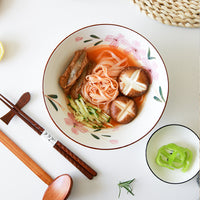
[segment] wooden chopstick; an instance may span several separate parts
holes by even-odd
[[[39,134],[41,135],[44,130],[41,126],[34,121],[25,113],[16,106],[1,94],[0,95],[0,99],[5,105],[11,109],[12,109],[12,111],[26,123]]]
[[[27,92],[23,94],[22,95],[18,101],[18,102],[14,105],[20,109],[24,107],[30,100],[30,94],[31,93]],[[10,110],[10,111],[0,118],[0,119],[8,125],[11,120],[15,115],[15,112],[14,114],[13,109]]]
[[[92,179],[94,175],[95,177],[97,174],[98,173],[94,170],[83,161],[66,147],[60,142],[58,140],[54,145],[53,147],[59,152],[67,159],[78,169],[79,169],[87,178]],[[11,109],[12,109],[15,114],[17,115],[32,128],[40,135],[46,130],[42,127],[32,119],[25,113],[16,106],[1,94],[0,95],[0,100]]]

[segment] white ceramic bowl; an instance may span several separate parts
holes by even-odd
[[[61,132],[74,141],[84,146],[96,149],[114,149],[124,147],[138,141],[148,134],[157,123],[161,117],[165,108],[168,97],[168,77],[165,65],[160,55],[154,46],[143,36],[129,28],[113,24],[98,24],[85,27],[72,33],[59,43],[50,56],[46,65],[43,78],[43,94],[46,107],[51,118]],[[152,78],[152,83],[149,90],[142,108],[135,120],[128,124],[120,126],[120,128],[116,128],[95,132],[77,123],[69,112],[67,107],[64,94],[58,83],[59,77],[62,74],[73,55],[76,50],[102,44],[115,46],[123,48],[134,56],[142,66],[144,66],[151,72]]]
[[[165,182],[174,184],[183,183],[190,180],[191,179],[198,173],[199,169],[199,139],[197,135],[190,129],[182,125],[174,124],[170,124],[172,125],[167,125],[163,127],[162,127],[153,133],[148,142],[146,148],[146,160],[148,165],[150,169],[156,177]],[[170,143],[174,143],[179,146],[181,146],[187,148],[191,150],[193,154],[193,157],[190,168],[185,172],[183,172],[179,169],[171,170],[167,168],[159,166],[155,161],[156,157],[158,151],[161,146],[169,144]]]

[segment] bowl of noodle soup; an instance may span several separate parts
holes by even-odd
[[[82,145],[90,148],[103,150],[118,149],[132,144],[140,140],[144,137],[153,129],[160,119],[165,109],[168,98],[169,88],[168,74],[164,63],[159,53],[156,49],[145,37],[131,29],[120,25],[110,24],[96,24],[79,29],[66,37],[58,44],[51,54],[46,64],[43,77],[43,96],[46,108],[53,122],[63,134],[75,142]]]

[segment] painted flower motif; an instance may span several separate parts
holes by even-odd
[[[126,51],[127,51],[133,54],[134,57],[140,62],[141,62],[142,66],[151,74],[152,80],[157,80],[158,78],[158,74],[156,70],[157,70],[158,66],[156,61],[152,60],[151,61],[148,57],[148,51],[150,50],[146,50],[142,49],[140,43],[138,41],[134,41],[133,43],[127,46]]]
[[[84,38],[79,36],[75,38],[76,43],[77,42],[82,40]]]
[[[142,60],[146,58],[146,51],[142,49],[140,43],[138,41],[134,41],[132,44],[128,44],[126,50],[127,51],[133,54],[134,57],[138,60]]]
[[[80,133],[78,132],[85,133],[89,131],[81,124],[82,123],[76,121],[73,114],[72,113],[68,113],[68,118],[65,118],[64,120],[66,124],[72,126],[71,130],[74,134],[78,135]]]
[[[117,144],[118,142],[118,140],[110,140],[110,143],[113,144]]]
[[[120,43],[124,45],[127,45],[128,42],[127,41],[124,36],[125,35],[119,34],[117,36],[111,35],[107,35],[105,39],[105,41],[110,43],[111,46],[118,47]]]
[[[149,71],[149,73],[150,73],[153,80],[158,80],[159,75],[157,71],[158,67],[157,62],[153,61],[149,61],[148,59],[144,59],[143,62],[144,66],[147,71]]]

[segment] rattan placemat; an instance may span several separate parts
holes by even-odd
[[[200,27],[200,0],[133,0],[134,3],[138,5],[141,11],[145,12],[145,14],[156,20],[161,22],[165,24],[184,27],[188,27],[195,28]]]

